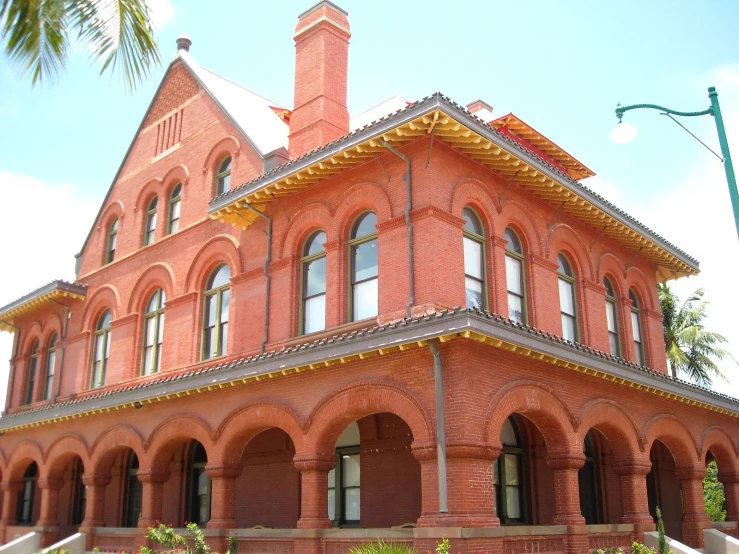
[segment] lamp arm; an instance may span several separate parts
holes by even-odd
[[[623,106],[624,107],[619,106],[614,110],[620,122],[626,111],[637,109],[646,108],[659,110],[673,115],[689,117],[708,115],[713,115],[713,106],[703,111],[691,112],[682,112],[669,109],[665,107],[653,104],[633,104],[635,105]]]

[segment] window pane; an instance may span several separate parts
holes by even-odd
[[[378,279],[377,278],[354,285],[353,290],[353,319],[355,321],[371,317],[376,316],[378,312]]]
[[[328,491],[328,518],[332,521],[336,519],[335,509],[336,507],[336,497],[334,488],[330,488]]]
[[[206,327],[212,327],[215,325],[216,311],[216,307],[217,295],[213,294],[206,297],[205,314],[205,319],[204,317]]]
[[[227,353],[228,331],[228,324],[224,323],[221,328],[220,341],[220,351],[221,355],[225,355]]]
[[[304,333],[306,334],[322,330],[325,328],[325,295],[326,294],[307,299],[304,304]]]
[[[109,332],[105,332],[104,336],[103,336],[105,344],[105,351],[104,360],[108,360],[110,352],[111,337],[111,333]]]
[[[95,340],[95,348],[94,361],[97,362],[101,360],[103,356],[104,336],[102,335],[98,335]]]
[[[335,468],[329,471],[328,476],[328,486],[329,488],[333,488],[335,487],[336,477],[336,472]]]
[[[494,485],[498,485],[500,480],[499,477],[499,458],[496,458],[493,462],[493,481]]]
[[[519,486],[518,463],[518,456],[514,454],[504,454],[505,469],[506,477],[506,486]]]
[[[520,296],[524,294],[522,285],[523,281],[522,276],[522,261],[511,256],[506,256],[506,267],[507,287],[508,291],[514,292]]]
[[[610,354],[614,356],[618,356],[619,353],[618,348],[618,337],[615,333],[611,333],[610,335],[609,333],[609,338]]]
[[[146,329],[145,346],[149,347],[153,345],[155,341],[155,336],[154,338],[155,330],[155,317],[151,317],[146,320]]]
[[[207,289],[209,290],[217,288],[229,284],[230,280],[230,270],[229,265],[222,265],[213,273],[208,282]]]
[[[610,332],[616,332],[616,307],[613,302],[607,301],[606,304],[606,310],[608,330]]]
[[[639,313],[632,312],[631,315],[633,335],[635,341],[641,342],[641,333],[639,317]]]
[[[207,495],[210,490],[210,479],[203,469],[203,472],[199,475],[198,482],[198,495]]]
[[[572,283],[563,279],[559,279],[559,287],[560,305],[561,311],[571,316],[575,316],[574,295],[574,288]]]
[[[102,362],[96,362],[93,369],[92,388],[95,388],[102,385],[101,384]]]
[[[635,351],[635,360],[638,365],[643,366],[645,365],[643,357],[642,347],[641,343],[635,341],[634,345]]]
[[[482,244],[467,237],[464,237],[464,258],[465,274],[482,280],[483,276],[482,265]]]
[[[360,281],[378,276],[378,262],[377,239],[356,245],[352,248],[354,273],[353,282]]]
[[[228,322],[229,307],[230,297],[230,289],[222,291],[221,298],[221,307],[220,322],[224,323]]]
[[[318,294],[325,293],[326,289],[326,257],[322,257],[305,264],[305,295],[308,297]]]
[[[205,330],[203,347],[204,357],[207,359],[212,358],[215,354],[215,347],[214,343],[215,333],[215,329],[212,327]]]
[[[360,488],[354,488],[345,490],[345,520],[350,521],[360,521]]]
[[[521,297],[511,293],[509,293],[508,296],[509,318],[520,323],[524,323],[523,310],[523,301]]]
[[[144,374],[147,375],[152,372],[153,358],[153,347],[148,347],[145,349],[144,362]]]
[[[347,487],[358,486],[360,485],[360,454],[354,454],[352,455],[346,455],[342,456],[343,470],[343,486]]]
[[[576,336],[575,321],[574,317],[569,316],[565,314],[562,314],[562,323],[563,339],[571,341],[576,343]]]
[[[163,313],[158,316],[159,317],[158,330],[158,344],[161,345],[163,341],[164,321],[164,315]]]
[[[521,517],[520,502],[520,487],[506,487],[506,498],[507,514],[509,518],[513,519],[517,519]]]
[[[179,229],[179,219],[175,219],[171,221],[170,226],[170,233],[176,233]]]
[[[376,232],[377,216],[372,212],[368,212],[361,216],[360,220],[355,223],[355,228],[351,238],[359,238]]]
[[[477,308],[482,309],[483,307],[482,282],[469,277],[465,277],[466,296],[467,308]]]

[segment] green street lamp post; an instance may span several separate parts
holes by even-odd
[[[611,139],[615,142],[628,142],[636,136],[636,128],[622,122],[622,118],[625,112],[636,109],[646,108],[660,110],[663,115],[673,115],[687,117],[710,115],[714,116],[719,141],[723,158],[723,162],[729,189],[737,235],[739,236],[739,195],[728,143],[715,87],[708,87],[708,95],[712,105],[706,110],[694,112],[681,112],[653,104],[637,104],[626,106],[620,106],[614,109],[619,122],[616,128],[611,133]],[[698,140],[708,148],[702,141],[693,135]]]

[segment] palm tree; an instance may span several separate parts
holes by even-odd
[[[702,323],[706,315],[707,302],[702,300],[704,289],[697,289],[681,306],[679,297],[672,292],[668,285],[663,283],[658,285],[659,298],[663,317],[663,324],[667,358],[674,379],[681,372],[685,373],[689,379],[703,386],[709,387],[712,382],[711,374],[726,380],[725,376],[714,362],[713,358],[721,360],[731,355],[718,345],[728,341],[722,335],[705,330]]]
[[[161,61],[154,35],[146,0],[0,0],[0,36],[5,43],[4,48],[9,59],[18,66],[25,77],[31,76],[32,85],[47,80],[54,80],[65,66],[70,50],[70,35],[91,48],[93,61],[103,60],[101,74],[109,69],[120,72],[128,89],[132,90],[149,76],[152,70],[160,65]]]

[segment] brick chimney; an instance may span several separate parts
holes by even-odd
[[[348,19],[348,13],[328,0],[323,0],[300,15],[294,37],[296,48],[294,107],[290,120],[289,147],[289,157],[294,159],[349,132],[349,114],[346,106],[347,92],[348,48],[351,34]]]

